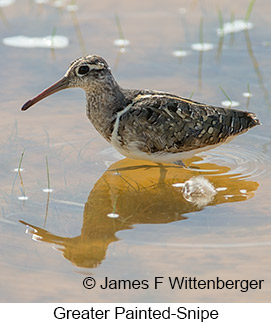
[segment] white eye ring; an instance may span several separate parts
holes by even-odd
[[[85,63],[77,67],[75,71],[77,76],[82,77],[87,74],[92,70],[99,70],[104,69],[104,64],[99,62],[96,66],[96,64],[89,64]]]
[[[91,69],[89,65],[87,64],[83,64],[85,65],[81,65],[76,68],[76,74],[81,77],[87,74],[88,74]]]

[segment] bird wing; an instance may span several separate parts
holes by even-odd
[[[259,123],[254,114],[247,112],[237,110],[211,106],[188,99],[166,93],[156,92],[146,92],[136,96],[126,108],[119,114],[118,134],[120,142],[123,146],[127,146],[134,142],[141,151],[149,153],[161,152],[162,151],[175,153],[187,151],[224,142],[227,138],[244,132]]]

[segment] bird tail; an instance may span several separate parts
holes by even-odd
[[[261,125],[261,123],[256,114],[254,113],[248,112],[250,113],[247,113],[248,118],[249,116],[248,123],[248,128],[251,128],[257,125]]]

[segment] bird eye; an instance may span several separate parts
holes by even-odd
[[[90,70],[90,69],[88,65],[83,65],[81,66],[80,66],[77,72],[80,76],[83,75],[87,74]]]

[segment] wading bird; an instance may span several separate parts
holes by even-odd
[[[112,74],[109,65],[102,57],[95,55],[89,55],[73,60],[64,77],[24,104],[22,110],[26,110],[37,102],[54,93],[67,88],[80,87],[85,91],[87,104],[86,109],[87,116],[99,133],[123,155],[134,159],[149,160],[160,163],[171,163],[182,164],[181,160],[190,157],[199,152],[213,148],[225,142],[255,126],[260,124],[257,116],[253,113],[208,105],[172,94],[164,92],[149,90],[123,89],[119,85]]]

